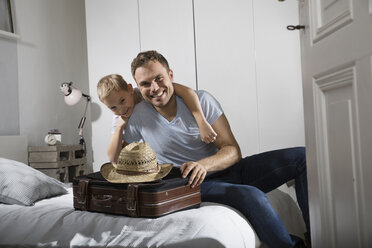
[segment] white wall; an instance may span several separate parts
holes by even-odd
[[[19,125],[18,84],[18,69],[17,46],[17,41],[14,39],[10,39],[4,36],[0,37],[0,135],[18,135],[20,130],[19,129]]]
[[[84,110],[84,103],[82,102],[72,107],[65,105],[63,101],[63,96],[59,90],[60,83],[67,81],[73,81],[76,87],[80,88],[84,92],[89,92],[87,61],[85,18],[85,6],[83,0],[65,0],[61,1],[39,0],[15,0],[15,15],[16,31],[19,36],[18,43],[18,62],[19,118],[20,134],[28,137],[29,145],[44,145],[44,137],[50,129],[58,128],[62,133],[62,142],[67,144],[78,143],[77,127]],[[88,150],[88,163],[91,159],[91,123],[89,115],[84,129]]]

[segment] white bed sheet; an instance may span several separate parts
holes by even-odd
[[[72,189],[68,188],[69,194],[40,201],[30,207],[0,204],[0,247],[7,247],[16,246],[43,247],[47,246],[66,247],[158,247],[229,247],[233,248],[242,247],[252,248],[260,246],[260,242],[247,221],[238,211],[223,205],[211,203],[202,203],[200,208],[177,212],[169,215],[154,219],[134,218],[98,213],[79,211],[73,210],[73,200]],[[289,195],[278,190],[268,193],[269,199],[283,220],[284,224],[291,233],[302,236],[305,229],[298,207]]]

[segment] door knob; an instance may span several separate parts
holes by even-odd
[[[297,26],[293,25],[289,25],[288,24],[287,29],[291,31],[296,30],[305,29],[305,26],[303,25],[295,25]]]

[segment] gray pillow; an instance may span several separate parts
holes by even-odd
[[[3,158],[0,158],[0,203],[24,205],[28,206],[34,204],[34,202],[42,199],[67,193],[63,183],[46,175],[39,171],[23,163]]]

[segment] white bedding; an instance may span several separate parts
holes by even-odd
[[[7,247],[19,245],[32,247],[43,246],[70,247],[84,247],[88,246],[101,247],[222,247],[236,248],[241,247],[260,247],[260,242],[247,221],[235,210],[229,207],[212,203],[202,203],[200,208],[175,213],[155,219],[133,218],[97,213],[78,211],[73,210],[72,189],[68,188],[69,193],[61,196],[36,202],[34,206],[24,207],[26,206],[0,204],[0,247]],[[295,203],[289,195],[278,190],[268,193],[269,199],[281,217],[289,232],[301,237],[305,230],[300,211]]]

